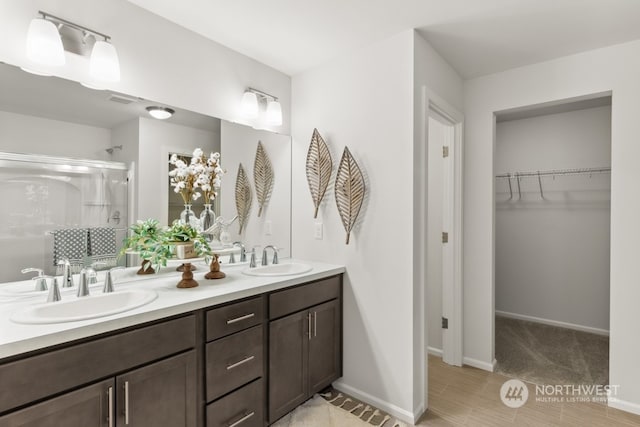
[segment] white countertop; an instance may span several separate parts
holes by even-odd
[[[182,275],[173,268],[163,268],[159,275],[139,276],[139,280],[119,283],[116,275],[115,290],[134,289],[152,289],[158,292],[158,298],[146,305],[129,311],[101,318],[65,323],[28,325],[15,323],[10,320],[11,312],[26,306],[46,301],[47,291],[36,297],[17,299],[0,298],[0,360],[7,357],[71,341],[152,321],[251,296],[284,288],[345,272],[344,266],[301,260],[284,259],[280,263],[299,262],[312,266],[312,270],[306,273],[289,276],[268,277],[244,275],[241,271],[247,268],[247,264],[239,265],[222,265],[222,270],[227,275],[224,279],[210,280],[203,279],[209,269],[202,263],[197,263],[198,270],[193,273],[200,286],[187,289],[178,289],[176,286]],[[139,267],[132,267],[123,272],[124,280],[133,276]],[[101,294],[101,286],[91,289],[93,295]],[[69,295],[63,294],[62,298],[76,298],[75,294]],[[34,286],[30,281],[25,281],[24,286]],[[9,284],[0,284],[1,287]]]

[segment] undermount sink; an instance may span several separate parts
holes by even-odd
[[[45,324],[71,322],[108,316],[138,308],[151,302],[157,298],[157,293],[152,290],[128,290],[79,298],[75,298],[52,303],[46,303],[28,306],[14,312],[11,316],[11,320],[16,323],[29,324]]]
[[[282,276],[302,274],[312,270],[312,266],[307,264],[292,262],[294,263],[274,264],[253,268],[246,269],[242,271],[244,274],[254,276]]]

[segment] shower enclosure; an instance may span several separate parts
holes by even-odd
[[[53,231],[71,228],[108,227],[116,230],[116,247],[118,251],[127,229],[128,219],[128,168],[124,163],[64,158],[30,154],[0,153],[0,242],[0,258],[2,262],[0,270],[0,282],[25,280],[20,270],[27,267],[42,268],[46,274],[54,275],[56,271],[53,261]]]

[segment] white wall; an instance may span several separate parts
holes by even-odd
[[[185,29],[124,0],[96,1],[72,0],[26,0],[16,1],[2,0],[0,6],[0,60],[15,65],[28,65],[25,55],[25,39],[29,22],[41,10],[110,35],[118,51],[121,66],[122,82],[108,86],[110,89],[224,119],[240,122],[239,109],[241,97],[246,87],[251,86],[272,94],[278,97],[283,109],[283,126],[276,128],[279,132],[290,133],[290,78],[282,73]],[[88,58],[67,53],[67,65],[57,70],[53,70],[53,74],[77,81],[88,80]]]
[[[413,209],[421,206],[426,188],[426,133],[426,114],[421,95],[424,86],[438,88],[450,103],[462,103],[461,83],[450,76],[451,68],[412,31],[406,31],[293,77],[292,90],[294,113],[292,118],[293,152],[293,252],[294,256],[344,264],[347,268],[344,292],[344,377],[337,383],[338,387],[407,420],[413,421],[424,409],[426,334],[424,306],[425,284],[423,275],[424,259],[409,256],[417,240],[413,222],[420,223]],[[313,128],[318,128],[333,154],[334,168],[338,165],[344,145],[348,146],[367,178],[367,195],[358,225],[352,235],[350,245],[345,245],[345,233],[336,210],[333,189],[329,188],[315,221],[304,166]],[[324,240],[314,240],[314,222],[323,222]],[[414,155],[421,152],[421,164]],[[425,245],[424,234],[419,244]]]
[[[343,264],[347,267],[344,286],[344,376],[337,384],[345,390],[368,396],[409,416],[413,413],[412,306],[412,262],[408,255],[412,242],[412,227],[411,223],[412,199],[410,187],[412,180],[412,104],[413,32],[405,32],[295,76],[292,80],[294,113],[293,118],[293,251],[296,257]],[[360,214],[361,222],[352,233],[350,245],[345,245],[345,232],[337,212],[333,190],[329,189],[321,206],[316,221],[305,173],[305,160],[313,128],[318,129],[332,151],[335,171],[346,144],[367,178],[367,197]],[[324,240],[314,240],[314,225],[315,221],[324,223]]]
[[[0,151],[41,154],[46,155],[101,160],[108,160],[110,155],[104,150],[111,146],[111,133],[109,129],[77,124],[33,116],[0,111]]]
[[[538,318],[606,332],[609,328],[610,177],[607,173],[595,175],[546,177],[541,179],[544,199],[540,197],[538,179],[521,179],[522,199],[517,196],[509,200],[508,181],[502,180],[496,181],[496,285],[496,311]],[[496,173],[611,166],[611,106],[601,107],[497,123],[495,169]]]
[[[493,359],[494,225],[494,181],[493,177],[494,125],[494,112],[523,106],[612,91],[612,144],[611,219],[610,382],[619,386],[618,401],[611,404],[640,414],[640,367],[637,362],[640,358],[640,343],[637,339],[637,326],[640,322],[640,311],[636,308],[640,297],[640,289],[637,285],[638,242],[640,238],[640,187],[634,184],[640,181],[640,145],[636,142],[640,131],[640,108],[637,101],[640,94],[640,42],[636,41],[587,52],[470,80],[465,83],[465,200],[464,239],[465,355],[490,363]]]
[[[237,220],[229,229],[231,241],[242,241],[248,251],[255,246],[275,245],[280,257],[291,257],[291,137],[284,135],[257,130],[244,126],[223,121],[221,125],[221,165],[227,172],[223,179],[223,185],[221,193],[221,215],[228,220],[237,215],[235,200],[235,187],[238,167],[241,162],[251,184],[253,198],[249,218],[242,235],[238,235],[239,227]],[[258,218],[258,205],[253,175],[254,162],[258,141],[261,141],[274,169],[274,180],[273,189],[268,204]],[[267,235],[268,229],[266,222],[270,222],[271,233]],[[259,261],[261,252],[257,248],[256,253]],[[269,263],[272,256],[269,251]]]

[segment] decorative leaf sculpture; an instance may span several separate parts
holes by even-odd
[[[239,223],[239,234],[241,234],[249,217],[249,214],[252,202],[252,192],[250,182],[242,164],[240,162],[238,169],[235,187],[235,200]]]
[[[346,240],[346,244],[349,245],[350,234],[359,213],[364,200],[365,188],[365,181],[362,173],[347,147],[345,147],[337,172],[335,184],[335,194],[337,206],[343,225],[347,233]]]
[[[328,148],[325,142],[319,133],[317,129],[314,128],[307,156],[306,165],[306,173],[309,187],[315,208],[314,218],[317,218],[318,210],[321,202],[324,196],[330,180],[332,169],[332,159]]]
[[[258,212],[258,217],[260,217],[264,208],[268,202],[271,194],[274,178],[272,165],[268,156],[260,140],[258,143],[255,159],[254,168],[254,181],[257,199],[259,207]]]

